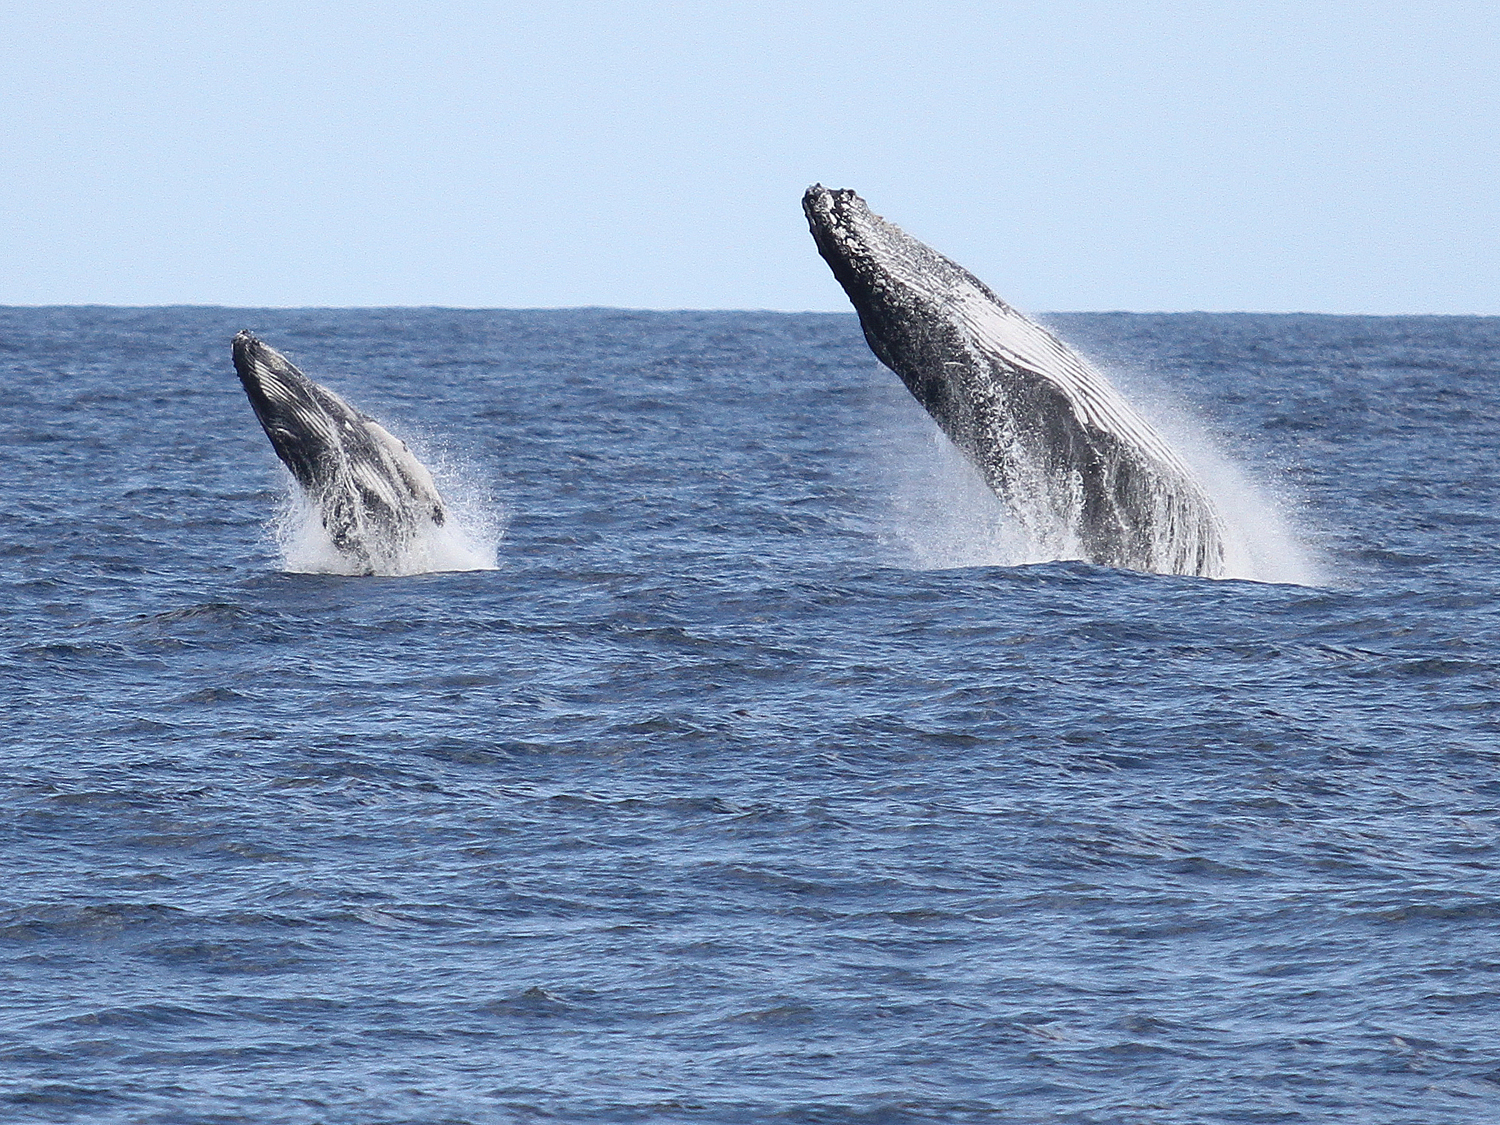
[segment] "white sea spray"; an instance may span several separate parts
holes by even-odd
[[[886,423],[890,429],[910,429],[906,435],[888,432],[880,457],[888,509],[880,534],[899,563],[926,570],[981,566],[1012,566],[1084,558],[1083,545],[1070,535],[1068,524],[1057,514],[1065,509],[1041,481],[1022,501],[1021,511],[1008,506],[985,482],[977,468],[935,427],[915,411],[902,411],[902,420]],[[1214,504],[1225,526],[1225,557],[1222,578],[1312,586],[1327,583],[1326,567],[1295,525],[1296,497],[1289,483],[1271,476],[1253,474],[1236,462],[1200,419],[1154,392],[1144,404],[1133,394],[1134,404],[1186,464]]]
[[[481,468],[418,439],[409,442],[419,459],[432,473],[445,502],[446,518],[442,526],[422,525],[416,537],[387,551],[377,573],[384,576],[497,569],[498,546],[505,532],[506,514]],[[287,472],[283,474],[285,492],[268,528],[281,554],[283,569],[291,573],[367,575],[365,561],[337,548],[323,522],[321,507],[304,493]]]

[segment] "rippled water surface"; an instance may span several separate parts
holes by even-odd
[[[4,745],[0,912],[0,1121],[125,1123],[709,1122],[1474,1123],[1500,1120],[1498,441],[1500,319],[1108,314],[1052,320],[1175,431],[1240,466],[1302,544],[1307,585],[1154,577],[1063,562],[1016,566],[989,500],[845,315],[398,310],[0,309]],[[287,485],[229,366],[229,336],[247,326],[413,443],[476,534],[497,539],[497,570],[392,579],[288,573],[269,526]]]

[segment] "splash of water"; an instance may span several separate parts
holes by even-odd
[[[982,566],[1012,566],[1084,558],[1086,553],[1057,514],[1062,507],[1044,489],[1056,486],[1038,483],[1026,511],[1013,512],[985,482],[980,473],[952,443],[923,420],[920,440],[901,439],[883,465],[891,511],[882,537],[902,562],[926,570]],[[1312,586],[1326,584],[1322,566],[1294,528],[1290,513],[1293,503],[1273,486],[1253,479],[1219,450],[1202,428],[1182,412],[1159,407],[1148,412],[1150,421],[1185,461],[1215,505],[1225,525],[1225,563],[1222,578]]]
[[[1290,488],[1284,483],[1256,480],[1221,451],[1201,429],[1186,429],[1176,420],[1152,420],[1175,445],[1217,507],[1226,526],[1224,577],[1270,583],[1316,586],[1328,584],[1325,568],[1295,528],[1292,513],[1294,505]]]
[[[482,475],[471,466],[422,452],[418,457],[431,470],[445,501],[447,518],[442,526],[426,526],[413,540],[387,552],[376,573],[383,576],[403,576],[430,573],[497,569],[498,546],[505,529],[504,511],[484,485]],[[320,507],[299,488],[289,473],[284,473],[285,493],[268,528],[281,553],[283,569],[291,573],[368,575],[364,562],[337,548],[324,525]]]

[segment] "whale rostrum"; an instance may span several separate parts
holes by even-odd
[[[874,213],[856,193],[814,185],[802,201],[817,248],[854,305],[870,348],[901,380],[1002,499],[1034,544],[1054,558],[1080,558],[1096,564],[1153,572],[1216,577],[1224,571],[1224,524],[1215,506],[1181,458],[1103,376],[1057,338],[1006,304],[969,272]]]
[[[245,330],[233,337],[233,362],[248,398],[275,451],[311,503],[316,505],[333,546],[364,573],[390,573],[424,533],[446,521],[446,509],[428,469],[414,456],[404,442],[325,387],[308,378],[284,356]]]

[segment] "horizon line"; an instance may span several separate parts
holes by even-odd
[[[745,313],[787,315],[857,315],[853,309],[797,309],[762,307],[633,306],[596,304],[552,305],[350,304],[230,304],[218,302],[169,302],[154,304],[95,302],[57,303],[0,303],[0,311],[60,309],[163,310],[167,309],[285,311],[378,311],[383,310],[473,312],[619,312],[642,313]],[[1244,316],[1270,316],[1452,318],[1483,319],[1500,317],[1500,313],[1450,312],[1343,312],[1273,309],[1144,309],[1102,308],[1098,309],[1057,309],[1034,312],[1039,316],[1103,315],[1176,316],[1205,315]]]

